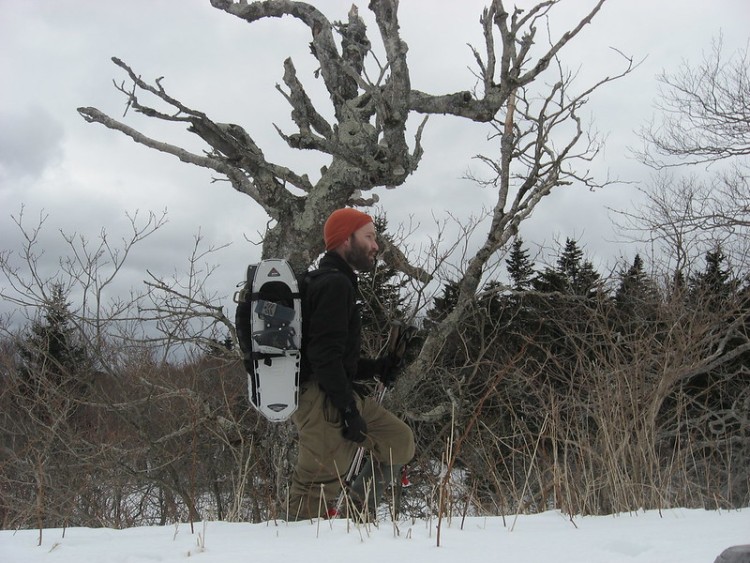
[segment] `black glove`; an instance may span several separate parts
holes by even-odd
[[[409,343],[416,333],[416,328],[412,326],[404,327],[401,322],[392,324],[391,334],[389,338],[389,352],[383,357],[376,360],[374,370],[381,382],[387,387],[391,386],[396,380],[404,364],[404,357]]]
[[[345,439],[358,443],[365,442],[367,430],[367,425],[357,409],[356,404],[352,403],[343,411],[342,411],[344,426],[342,434]]]
[[[387,387],[391,386],[396,381],[401,363],[399,359],[391,355],[387,355],[387,356],[380,358],[375,361],[374,371],[380,381]]]

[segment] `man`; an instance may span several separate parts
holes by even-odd
[[[375,360],[360,359],[361,318],[357,303],[357,271],[369,271],[374,267],[378,250],[376,228],[368,215],[350,207],[333,211],[323,227],[326,251],[317,270],[308,276],[303,307],[303,355],[299,406],[292,419],[299,433],[299,452],[292,479],[289,510],[291,519],[296,520],[327,516],[328,505],[337,498],[341,484],[359,446],[369,449],[373,462],[365,467],[349,492],[353,503],[374,509],[387,483],[399,478],[401,467],[414,456],[414,437],[409,427],[372,398],[360,396],[356,389],[355,380],[389,376],[387,359]]]

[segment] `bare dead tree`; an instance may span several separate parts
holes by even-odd
[[[647,187],[639,188],[644,197],[645,203],[635,205],[632,211],[617,211],[618,226],[624,234],[634,240],[647,244],[651,251],[655,265],[670,278],[676,272],[687,272],[706,246],[715,243],[727,243],[731,233],[707,228],[706,218],[712,214],[708,207],[717,201],[711,197],[712,188],[696,176],[677,177],[662,171]]]
[[[684,61],[676,72],[660,74],[660,94],[656,102],[657,118],[640,131],[645,147],[635,152],[639,159],[659,172],[642,191],[646,202],[632,212],[617,212],[623,219],[620,226],[631,238],[651,245],[655,253],[655,260],[665,264],[666,271],[686,273],[692,261],[719,243],[738,269],[747,267],[750,245],[750,191],[748,161],[750,146],[750,81],[747,47],[726,58],[721,40],[719,36],[700,62]],[[679,177],[684,166],[692,166],[690,173]]]
[[[688,164],[704,164],[750,156],[750,64],[747,47],[735,53],[726,60],[721,37],[714,41],[710,52],[705,54],[703,60],[696,64],[684,61],[676,73],[663,72],[659,77],[662,86],[656,104],[660,120],[643,129],[640,134],[647,146],[638,154],[645,163],[657,169]]]
[[[422,153],[420,139],[426,121],[419,126],[411,148],[407,139],[407,120],[411,114],[449,114],[480,122],[490,122],[505,105],[512,93],[533,83],[547,68],[552,60],[594,17],[605,1],[598,0],[577,25],[550,43],[535,59],[531,55],[538,27],[561,1],[546,1],[526,10],[507,11],[501,0],[494,0],[481,18],[487,44],[483,58],[475,51],[481,70],[483,92],[477,97],[468,90],[446,94],[429,94],[411,88],[406,43],[399,33],[398,0],[384,0],[371,3],[385,57],[381,64],[356,7],[351,8],[346,22],[331,22],[314,5],[284,0],[272,2],[233,2],[229,0],[211,0],[214,7],[250,23],[269,18],[292,16],[310,28],[312,53],[333,107],[334,122],[325,119],[325,113],[309,96],[290,58],[284,62],[284,89],[278,88],[292,107],[292,118],[299,130],[293,133],[278,132],[291,148],[318,151],[331,158],[317,182],[310,181],[309,176],[269,161],[250,133],[237,124],[215,122],[204,113],[188,107],[166,91],[159,79],[149,83],[120,59],[112,59],[127,75],[131,85],[124,82],[117,87],[126,96],[127,108],[161,121],[185,125],[209,147],[202,155],[151,138],[93,107],[78,108],[82,118],[118,131],[147,147],[172,155],[185,162],[213,170],[259,204],[274,222],[264,237],[263,255],[287,257],[295,268],[307,268],[323,247],[316,233],[325,217],[334,209],[347,204],[372,205],[377,196],[364,197],[376,186],[399,186],[418,166]],[[143,99],[149,97],[171,109],[161,110]],[[335,32],[342,38],[338,46]]]

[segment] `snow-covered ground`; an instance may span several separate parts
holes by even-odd
[[[677,509],[624,514],[614,516],[569,518],[558,512],[506,518],[455,518],[442,522],[438,547],[437,521],[380,522],[377,526],[356,526],[344,520],[289,523],[273,522],[258,524],[212,522],[195,523],[193,534],[189,524],[161,527],[145,527],[120,530],[80,528],[42,530],[42,545],[38,546],[39,530],[0,531],[0,563],[48,562],[63,563],[121,563],[195,561],[205,563],[273,562],[296,563],[396,563],[547,562],[636,563],[649,562],[712,563],[723,550],[733,545],[750,544],[750,509],[735,511],[712,511]]]

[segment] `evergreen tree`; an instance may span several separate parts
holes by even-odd
[[[557,270],[569,281],[571,286],[580,276],[582,266],[583,252],[578,246],[577,242],[567,237],[565,246],[557,262]]]
[[[27,413],[43,423],[48,423],[54,420],[68,420],[77,409],[77,401],[86,393],[88,378],[84,375],[89,372],[86,350],[79,342],[73,322],[73,318],[64,288],[60,285],[54,285],[40,318],[32,323],[23,341],[19,343],[20,369],[19,399]]]
[[[695,298],[699,299],[703,297],[707,298],[712,304],[717,305],[729,298],[734,292],[736,288],[736,284],[731,280],[732,276],[731,270],[724,265],[726,258],[720,246],[718,246],[712,251],[707,252],[705,258],[706,264],[704,272],[696,275],[692,277],[690,285],[691,292]]]
[[[634,259],[632,264],[627,270],[619,272],[619,283],[615,292],[613,301],[616,309],[620,314],[624,323],[654,319],[659,300],[658,290],[651,279],[645,274],[643,261],[638,253]]]
[[[632,296],[636,296],[642,293],[645,288],[646,282],[646,277],[643,268],[643,262],[639,254],[636,254],[632,264],[626,271],[620,273],[620,282],[615,294],[615,301],[619,304],[623,304],[629,300]]]
[[[591,332],[595,327],[590,321],[599,304],[597,292],[601,280],[590,261],[584,260],[584,255],[575,240],[567,239],[554,267],[548,267],[533,279],[533,289],[519,318],[523,325],[514,319],[514,330],[524,330],[527,345],[524,358],[539,365],[537,385],[547,385],[555,393],[568,393],[580,379],[582,351],[587,345],[596,346],[597,336]]]
[[[619,284],[615,292],[614,298],[617,305],[621,308],[627,307],[634,301],[643,301],[644,299],[653,297],[656,290],[652,282],[645,273],[643,262],[639,254],[636,254],[632,264],[626,271],[620,272],[619,279]]]
[[[567,238],[564,248],[557,261],[556,268],[547,268],[532,281],[534,289],[544,292],[556,292],[591,297],[600,283],[600,276],[595,270],[591,261],[583,261],[583,252],[578,246],[577,241]]]
[[[565,276],[555,268],[546,267],[543,271],[537,274],[537,276],[532,279],[532,288],[537,291],[545,293],[567,293],[568,288]]]
[[[57,385],[62,385],[85,367],[86,361],[85,349],[76,342],[75,330],[72,325],[72,316],[65,292],[61,285],[54,285],[51,290],[51,295],[43,313],[43,319],[33,322],[25,340],[21,345],[20,352],[24,368],[30,378],[42,376]]]
[[[586,260],[583,263],[578,276],[573,287],[576,294],[589,297],[593,297],[600,288],[601,284],[601,277],[590,261]]]
[[[433,307],[427,311],[427,319],[424,326],[429,329],[433,325],[437,324],[446,318],[449,313],[454,309],[457,303],[459,291],[457,282],[450,281],[445,283],[440,297],[435,297]]]
[[[523,248],[523,241],[519,236],[514,241],[509,257],[506,261],[507,270],[512,284],[512,288],[516,291],[524,291],[531,288],[534,275],[534,268],[529,258],[529,254],[528,250]]]
[[[680,299],[687,286],[684,272],[681,270],[677,270],[674,274],[671,283],[670,288],[670,292],[671,296]]]
[[[748,313],[747,296],[741,291],[721,247],[717,247],[705,254],[705,270],[688,278],[687,305],[691,310],[692,317],[703,323],[704,339],[696,344],[704,346],[707,354],[722,354],[710,370],[703,371],[681,383],[681,391],[690,397],[690,405],[685,409],[696,425],[700,425],[708,413],[713,417],[717,413],[741,410],[744,414],[747,410],[747,402],[742,407],[737,397],[746,396],[750,383],[747,367],[750,363],[750,353],[743,350],[747,343],[747,335],[750,331],[747,323]]]

